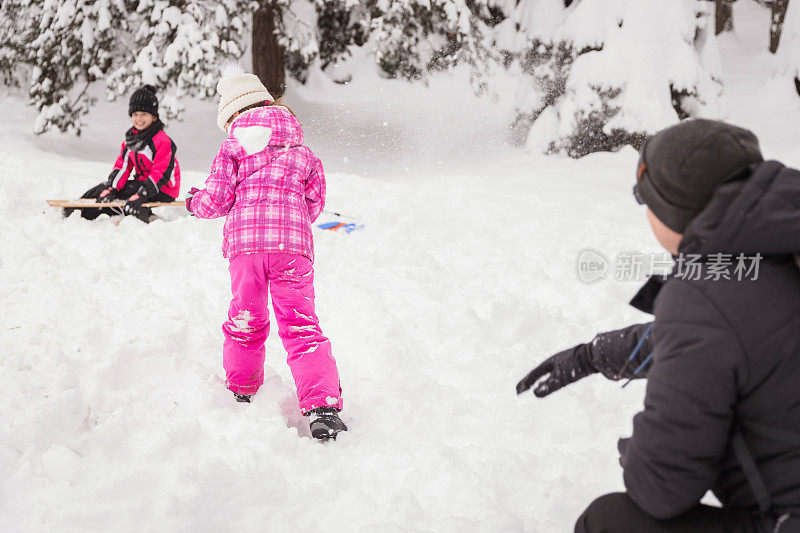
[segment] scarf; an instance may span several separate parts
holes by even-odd
[[[163,129],[163,124],[158,118],[154,123],[145,130],[139,131],[132,127],[125,133],[125,143],[128,150],[135,152],[140,151],[148,142],[153,136]]]

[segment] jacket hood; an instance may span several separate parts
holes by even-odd
[[[233,137],[249,154],[257,153],[267,147],[282,147],[303,145],[304,139],[302,128],[297,118],[286,108],[282,106],[263,106],[245,112],[235,118],[229,129],[229,139]]]
[[[709,254],[714,253],[739,254],[785,255],[800,252],[800,172],[775,161],[768,161],[749,166],[749,173],[743,178],[719,186],[706,208],[691,221],[684,234],[679,251],[685,253]]]

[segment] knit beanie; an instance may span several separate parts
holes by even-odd
[[[639,196],[658,219],[675,232],[682,234],[692,219],[705,209],[718,186],[745,173],[749,165],[763,161],[757,137],[749,130],[719,121],[704,119],[692,119],[664,129],[646,141],[641,149],[635,189]]]
[[[240,66],[235,64],[227,67],[223,70],[222,77],[217,85],[217,91],[220,95],[217,121],[219,128],[225,131],[226,124],[235,113],[254,104],[275,101],[261,81],[256,75],[244,72]]]
[[[158,100],[156,96],[156,89],[151,85],[145,85],[134,92],[129,101],[129,116],[138,111],[148,112],[158,118]]]

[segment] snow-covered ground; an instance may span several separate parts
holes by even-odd
[[[588,247],[611,258],[620,251],[659,252],[630,193],[637,154],[631,149],[573,160],[529,155],[501,144],[511,103],[478,99],[454,90],[445,78],[426,89],[401,82],[366,81],[352,92],[317,81],[308,88],[293,88],[288,98],[305,124],[308,140],[328,168],[328,206],[365,226],[352,234],[316,231],[317,306],[323,329],[332,341],[342,377],[348,433],[326,446],[312,441],[298,409],[283,350],[273,331],[267,346],[267,380],[251,405],[237,404],[225,388],[221,360],[222,328],[230,295],[226,264],[219,251],[222,221],[202,221],[171,211],[157,222],[63,219],[43,199],[74,197],[107,175],[126,126],[125,104],[100,105],[83,139],[28,134],[34,113],[13,96],[0,101],[7,125],[0,133],[0,461],[0,531],[568,531],[583,508],[596,496],[622,488],[615,440],[629,434],[631,416],[642,407],[642,383],[625,388],[595,376],[542,400],[514,394],[515,382],[548,354],[605,330],[648,319],[625,305],[638,283],[609,279],[586,285],[577,276],[577,255]],[[730,120],[756,130],[767,156],[800,166],[800,148],[796,144],[800,102],[789,86],[771,82],[772,59],[765,51],[767,13],[754,4],[738,2],[738,33],[721,39]],[[214,127],[214,105],[192,105],[185,122],[168,125],[185,171],[183,190],[201,183],[222,136]]]

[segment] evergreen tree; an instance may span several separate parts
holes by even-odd
[[[518,99],[516,133],[531,151],[562,152],[577,158],[599,150],[615,150],[628,143],[638,148],[648,134],[690,116],[718,116],[721,108],[720,63],[714,35],[713,3],[688,0],[665,4],[659,0],[582,0],[565,9],[559,0],[522,0],[505,24],[512,24],[526,34],[527,44],[507,46],[512,68],[519,68],[524,76]]]
[[[282,22],[277,31],[285,46],[287,68],[295,78],[304,81],[308,69],[315,65],[324,69],[349,57],[353,48],[369,44],[373,49],[377,66],[389,78],[404,78],[410,80],[425,81],[429,72],[448,69],[457,64],[471,65],[476,87],[482,87],[493,65],[499,57],[491,42],[491,28],[497,21],[498,10],[487,0],[349,0],[315,0],[316,17],[298,17],[292,8],[304,3],[295,1],[283,5]]]
[[[355,47],[373,44],[377,66],[388,76],[424,81],[430,71],[449,69],[457,64],[471,65],[476,88],[483,88],[492,66],[499,58],[490,41],[491,27],[498,22],[498,9],[489,3],[494,0],[20,0],[2,2],[0,50],[0,68],[6,83],[26,79],[30,73],[29,97],[40,113],[35,129],[39,134],[52,128],[80,133],[81,120],[94,102],[87,90],[91,84],[104,79],[109,99],[121,97],[147,82],[160,90],[165,117],[180,116],[182,97],[213,98],[221,64],[242,57],[248,15],[255,12],[257,24],[253,24],[254,68],[278,95],[283,91],[283,70],[304,83],[309,67],[324,67],[344,61]]]
[[[382,71],[390,78],[401,77],[411,80],[424,80],[430,71],[448,69],[457,64],[466,64],[472,67],[474,83],[482,89],[492,64],[500,57],[493,48],[490,38],[490,27],[497,22],[496,15],[487,0],[474,0],[467,2],[460,0],[371,0],[366,3],[370,10],[371,28],[376,50],[376,59]]]
[[[320,66],[323,70],[330,64],[339,62],[350,56],[352,47],[357,46],[363,46],[367,41],[370,31],[370,22],[368,8],[358,0],[318,0],[316,4],[317,18],[317,25],[319,29],[319,48]]]
[[[285,87],[285,76],[287,72],[296,79],[304,83],[307,77],[307,71],[320,55],[320,47],[336,45],[325,40],[320,41],[314,10],[315,6],[342,4],[344,0],[325,1],[301,0],[259,0],[250,4],[253,10],[252,40],[253,72],[259,76],[274,96],[282,95]],[[348,46],[353,38],[348,38],[342,46]],[[296,8],[304,8],[301,15],[297,13]]]
[[[32,102],[39,112],[34,128],[37,134],[53,128],[80,133],[80,117],[86,113],[94,101],[86,92],[91,83],[104,76],[111,69],[119,26],[124,24],[125,6],[121,0],[52,0],[44,1],[6,0],[0,10],[0,30],[2,34],[0,62],[7,79],[19,65],[27,65],[30,81],[27,91]]]
[[[79,132],[81,118],[93,103],[86,88],[104,78],[109,98],[121,97],[146,82],[160,88],[165,117],[178,116],[184,96],[214,98],[221,64],[243,55],[245,31],[252,30],[255,69],[276,95],[282,93],[284,71],[304,83],[309,68],[324,68],[344,62],[356,46],[371,46],[377,67],[385,76],[425,82],[430,73],[463,64],[471,68],[475,89],[484,89],[495,64],[519,70],[526,78],[520,89],[517,128],[532,146],[577,155],[600,149],[613,149],[625,143],[637,144],[645,133],[684,117],[714,112],[720,90],[715,44],[713,38],[714,21],[710,1],[680,0],[670,8],[656,0],[67,0],[9,0],[1,3],[0,67],[6,80],[26,64],[31,81],[28,92],[40,115],[35,128],[38,133],[54,128]],[[248,14],[255,13],[253,27],[247,28]],[[647,61],[645,56],[660,57],[660,61]]]
[[[240,46],[245,28],[247,0],[11,0],[3,2],[0,14],[0,65],[6,79],[22,80],[22,74],[31,76],[27,90],[31,101],[39,112],[33,131],[41,133],[54,128],[79,134],[83,117],[94,102],[87,89],[93,83],[104,78],[110,99],[127,94],[147,82],[167,93],[162,99],[166,117],[175,117],[181,112],[180,98],[184,96],[214,97],[219,67],[226,60],[239,58],[243,52]]]
[[[777,51],[779,44],[789,1],[790,0],[773,0],[768,4],[771,10],[770,33],[770,45],[769,49],[771,53],[775,53]]]
[[[794,1],[788,4],[782,31],[782,33],[776,55],[776,76],[787,78],[787,84],[792,81],[798,94],[800,94],[800,1]]]
[[[733,2],[736,0],[715,0],[715,33],[718,34],[728,31],[732,31],[734,26],[733,13]]]
[[[279,97],[284,93],[285,87],[286,64],[285,57],[286,53],[280,44],[276,30],[280,28],[282,19],[282,9],[271,2],[262,2],[252,15],[251,41],[252,45],[252,72],[260,78],[272,96]]]
[[[240,46],[246,27],[242,15],[247,12],[248,4],[247,0],[139,0],[131,17],[131,42],[124,53],[118,58],[117,66],[110,74],[106,82],[109,99],[129,93],[144,84],[152,84],[164,92],[162,103],[167,117],[178,117],[183,109],[179,99],[186,96],[214,98],[221,65],[226,61],[239,59],[243,51]]]

